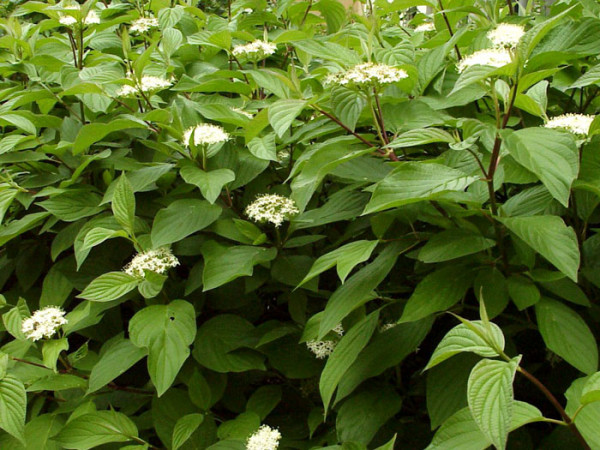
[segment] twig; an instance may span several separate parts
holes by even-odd
[[[587,443],[585,439],[577,428],[575,424],[555,397],[540,380],[526,370],[519,366],[517,370],[536,386],[552,404],[559,413],[570,430],[574,434],[581,444],[583,449],[590,450],[592,449]]]
[[[454,35],[451,25],[446,14],[444,10],[445,9],[442,3],[442,0],[438,0],[440,11],[448,29],[450,36],[453,37]],[[455,44],[454,47],[456,52],[457,58],[459,61],[463,58],[462,57],[457,44]]]

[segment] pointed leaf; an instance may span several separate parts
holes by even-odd
[[[180,173],[185,182],[197,186],[206,200],[210,203],[213,204],[219,196],[224,186],[228,183],[235,180],[235,173],[228,169],[219,169],[208,172],[202,170],[194,166],[191,165],[183,167],[180,171]]]
[[[520,357],[508,362],[485,359],[479,362],[473,369],[469,378],[467,392],[468,404],[474,420],[481,431],[498,449],[504,449],[512,421],[514,405],[513,382]]]
[[[140,280],[123,272],[109,272],[98,277],[89,284],[77,297],[96,302],[106,302],[118,299],[138,286]]]
[[[148,371],[157,391],[159,397],[170,387],[190,352],[189,346],[193,343],[196,333],[195,311],[191,304],[182,300],[175,300],[168,305],[154,305],[146,307],[134,315],[129,324],[129,330],[131,342],[138,347],[144,347],[149,350],[148,363]]]
[[[513,158],[524,167],[538,176],[553,197],[566,207],[568,206],[571,185],[576,178],[579,170],[578,152],[574,138],[571,134],[541,127],[531,127],[511,133],[504,140],[504,144]]]
[[[426,164],[418,162],[408,162],[400,165],[375,186],[371,200],[367,205],[363,214],[367,214],[407,204],[435,198],[439,194],[450,191],[462,191],[479,178],[468,176],[462,171],[439,164]]]
[[[584,320],[574,311],[562,303],[548,298],[543,298],[535,307],[539,330],[548,348],[579,370],[588,375],[598,371],[598,347],[593,334]]]
[[[577,283],[577,274],[580,262],[580,254],[576,234],[572,227],[567,227],[561,218],[557,216],[540,216],[519,217],[507,218],[498,218],[510,231],[516,235],[534,250],[540,254],[571,279]]]
[[[477,332],[472,328],[462,323],[451,329],[444,337],[435,350],[428,363],[425,370],[429,369],[437,365],[456,354],[463,352],[471,352],[481,356],[493,358],[499,355],[496,349],[504,350],[505,341],[501,328],[491,322],[489,333],[482,321],[469,321],[470,325],[475,328]],[[487,342],[483,336],[488,337]]]

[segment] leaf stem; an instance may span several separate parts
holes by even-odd
[[[311,105],[313,108],[323,115],[327,117],[348,132],[354,136],[362,142],[372,148],[376,146],[367,140],[344,124],[338,119],[333,115],[323,110],[316,105]]]
[[[512,0],[506,0],[509,10],[509,14],[512,15],[514,15],[514,8],[512,2]]]
[[[455,36],[448,18],[444,10],[445,10],[442,0],[438,0],[438,2],[439,8],[450,35],[451,37]],[[455,44],[454,47],[457,57],[459,61],[463,58],[462,57],[457,44]]]
[[[542,382],[529,372],[520,366],[516,369],[536,386],[552,404],[562,417],[566,425],[580,442],[582,447],[587,450],[591,450],[591,448],[586,441],[577,428],[575,424],[558,401]]]

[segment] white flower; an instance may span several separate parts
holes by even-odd
[[[331,74],[326,78],[325,83],[329,84],[333,83],[341,85],[351,85],[361,87],[367,87],[387,84],[396,82],[408,77],[408,74],[403,70],[384,64],[364,63],[356,66],[343,73]]]
[[[485,50],[480,50],[470,55],[464,57],[459,63],[457,67],[459,73],[462,73],[466,68],[477,65],[497,67],[498,68],[506,65],[512,63],[512,57],[509,51],[505,49],[483,49]]]
[[[143,33],[147,31],[152,28],[155,28],[159,26],[158,20],[153,17],[145,18],[143,17],[133,21],[130,28],[130,32],[135,33]]]
[[[129,275],[139,278],[143,278],[145,274],[144,270],[151,271],[160,274],[166,273],[168,269],[179,265],[179,261],[172,253],[168,247],[160,247],[160,248],[139,253],[122,269]]]
[[[90,10],[84,20],[84,24],[89,25],[95,24],[99,24],[100,22],[100,18],[96,12],[97,11],[91,10]]]
[[[281,434],[277,429],[272,428],[267,425],[262,425],[256,432],[249,437],[246,443],[246,450],[276,450],[278,447]]]
[[[139,83],[139,85],[135,86],[127,85],[123,85],[117,93],[116,95],[120,97],[126,97],[136,95],[138,94],[140,90],[144,93],[149,93],[158,91],[164,89],[168,87],[172,84],[171,81],[159,77],[153,76],[143,76]],[[131,78],[130,81],[135,82]]]
[[[520,25],[503,23],[498,25],[487,33],[487,37],[496,48],[515,48],[521,38],[525,33],[524,27]]]
[[[563,115],[558,116],[551,119],[544,125],[546,128],[559,129],[563,129],[577,135],[588,135],[591,124],[596,117],[593,115],[588,115],[568,113]]]
[[[246,207],[245,213],[248,217],[257,222],[269,222],[273,224],[277,227],[281,226],[284,221],[299,213],[299,211],[293,200],[283,196],[275,194],[264,194],[258,196],[256,200]]]
[[[334,350],[337,345],[338,341],[334,340],[325,340],[321,341],[317,340],[311,340],[306,342],[307,348],[314,354],[317,359],[323,359],[327,357],[332,354]],[[344,330],[341,324],[339,324],[331,330],[336,333],[338,336],[342,337],[344,333]]]
[[[229,138],[229,134],[221,127],[216,125],[206,124],[200,124],[185,131],[183,138],[184,145],[188,146],[193,133],[193,141],[195,145],[206,145],[215,144],[227,141]]]
[[[71,26],[77,23],[77,20],[73,17],[68,15],[64,15],[59,18],[59,23],[62,25],[70,27]]]
[[[414,31],[417,32],[424,32],[433,31],[435,30],[435,26],[434,23],[430,22],[426,22],[417,26]]]
[[[237,108],[233,107],[232,110],[233,111],[239,114],[243,115],[248,118],[252,120],[253,116],[252,114],[247,112],[240,108]]]
[[[264,59],[270,55],[274,54],[277,48],[275,44],[263,41],[258,40],[244,45],[240,45],[233,47],[232,54],[237,57],[244,57],[248,59],[256,61]]]
[[[65,313],[60,307],[48,306],[37,311],[30,317],[22,321],[22,331],[26,338],[36,341],[43,338],[51,338],[60,327],[68,322],[64,317]]]
[[[380,332],[384,332],[397,326],[399,324],[397,323],[391,322],[393,323],[389,323],[383,324],[380,328]]]

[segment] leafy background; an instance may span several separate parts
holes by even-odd
[[[600,140],[595,120],[586,139],[541,127],[548,118],[567,112],[593,114],[598,110],[600,6],[595,0],[559,0],[546,9],[533,2],[518,14],[514,2],[474,0],[377,0],[364,15],[351,14],[337,1],[244,0],[216,3],[155,0],[149,2],[89,1],[81,6],[98,12],[101,24],[66,29],[58,20],[65,4],[32,1],[4,2],[1,22],[0,275],[3,332],[0,359],[0,447],[4,449],[177,448],[244,449],[246,440],[263,422],[281,430],[281,448],[488,448],[578,448],[578,432],[591,448],[600,448],[598,360],[600,265]],[[528,31],[515,51],[514,62],[500,69],[479,66],[459,74],[455,65],[463,57],[489,45],[485,34],[499,22],[522,23]],[[326,75],[372,60],[404,69],[410,77],[375,93],[324,84]],[[302,212],[280,228],[252,222],[243,212],[258,194],[275,193],[291,197]],[[68,312],[64,333],[40,344],[23,338],[20,321],[47,304],[61,306]],[[138,251],[168,245],[181,263],[164,277],[148,274],[142,283],[120,271]],[[222,125],[233,137],[203,161],[188,153],[181,137],[187,128],[205,122]],[[173,86],[144,98],[118,98],[129,73],[170,78]],[[277,53],[258,64],[232,58],[233,46],[263,38],[277,44]],[[346,332],[329,358],[321,361],[308,351],[305,341],[335,337],[330,331],[341,322]],[[156,16],[160,26],[142,35],[127,32],[140,14]],[[523,372],[524,367],[566,411],[567,420]],[[435,31],[414,32],[415,25],[432,20]],[[431,18],[413,9],[429,5]],[[461,323],[446,310],[465,318]]]

